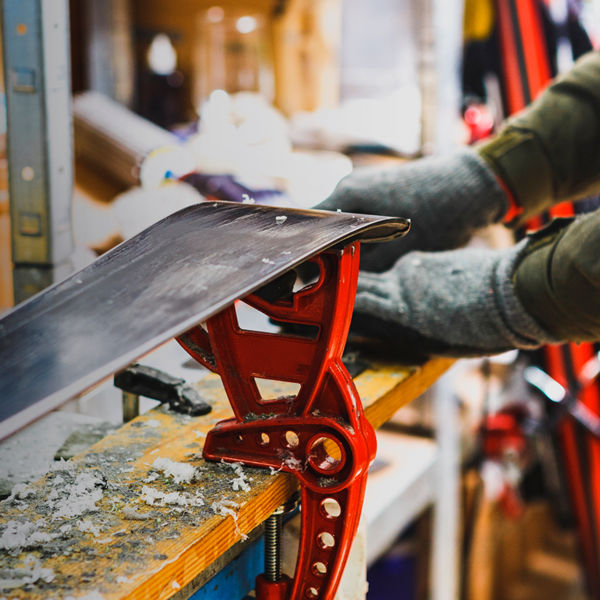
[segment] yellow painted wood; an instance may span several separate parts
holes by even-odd
[[[24,573],[14,569],[29,569],[32,584],[0,592],[0,598],[77,598],[92,594],[86,600],[113,599],[162,599],[189,595],[207,579],[203,575],[215,561],[256,527],[296,490],[295,477],[262,469],[244,468],[242,486],[248,485],[248,491],[233,488],[240,483],[238,467],[220,463],[206,463],[200,456],[205,435],[217,421],[232,415],[218,376],[208,376],[199,386],[200,391],[213,405],[212,413],[204,417],[187,417],[159,408],[137,418],[43,478],[0,506],[0,582]],[[376,427],[429,386],[452,362],[447,360],[434,360],[421,367],[378,366],[363,373],[355,380],[369,419]],[[73,517],[65,516],[65,507],[75,508],[78,502],[76,481],[82,490],[92,477],[103,487],[87,485],[99,496],[95,509]],[[160,458],[186,464],[196,469],[196,479],[190,483],[179,483],[152,465]],[[148,490],[174,495],[170,498],[202,498],[205,504],[193,506],[151,506],[142,499]],[[11,536],[5,532],[19,528],[30,547],[10,550]],[[224,515],[214,503],[228,502]]]
[[[390,365],[381,365],[378,369],[368,370],[355,379],[355,384],[362,400],[366,415],[373,427],[378,428],[391,418],[395,412],[421,394],[427,389],[454,363],[454,359],[444,359],[440,358],[429,361],[421,366],[409,367],[402,367]]]

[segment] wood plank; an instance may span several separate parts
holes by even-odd
[[[286,474],[205,462],[200,457],[204,437],[216,421],[230,416],[231,411],[218,377],[209,375],[198,387],[213,406],[213,413],[204,417],[187,417],[159,408],[137,418],[69,462],[60,464],[43,479],[2,503],[0,519],[0,589],[0,594],[12,598],[54,598],[159,599],[188,596],[214,573],[220,555],[235,553],[234,545],[258,527],[270,513],[296,490],[296,479]],[[377,426],[428,387],[449,367],[452,361],[439,359],[418,367],[379,365],[357,377],[355,381],[370,421]],[[176,478],[159,469],[160,458],[182,463],[196,473],[192,483],[177,483]],[[148,505],[151,496],[158,498],[162,496],[170,506]]]

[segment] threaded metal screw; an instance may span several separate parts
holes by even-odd
[[[282,525],[282,518],[284,511],[284,507],[280,507],[265,520],[265,531],[264,535],[265,545],[265,578],[271,582],[278,582],[281,578],[281,547]]]

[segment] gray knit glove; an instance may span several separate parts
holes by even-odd
[[[443,252],[412,252],[399,259],[392,269],[384,273],[360,273],[351,330],[355,334],[384,342],[397,359],[422,360],[431,356],[478,356],[498,353],[515,348],[531,349],[546,343],[555,343],[559,341],[544,329],[526,312],[514,292],[512,278],[515,267],[530,242],[526,240],[513,247],[503,250],[461,249]]]
[[[361,252],[361,269],[379,272],[389,269],[400,256],[412,250],[443,250],[456,248],[465,244],[477,229],[502,219],[508,208],[506,196],[488,165],[476,152],[470,149],[462,149],[450,155],[431,157],[417,160],[395,167],[358,169],[341,181],[332,194],[315,208],[329,210],[408,217],[412,220],[412,230],[407,236],[391,242],[364,245]]]

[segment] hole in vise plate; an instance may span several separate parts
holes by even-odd
[[[254,381],[258,389],[262,402],[267,403],[277,401],[295,399],[299,392],[301,387],[299,383],[277,380],[266,379],[255,377]]]
[[[317,537],[317,542],[320,548],[324,550],[328,550],[332,549],[335,545],[335,538],[331,533],[327,532],[320,532]]]
[[[331,437],[324,435],[316,436],[309,442],[308,451],[308,461],[311,467],[319,473],[326,475],[332,475],[340,471],[344,465],[346,458],[345,452],[340,443]]]
[[[295,431],[290,430],[286,431],[284,436],[285,440],[285,444],[287,448],[292,449],[298,447],[300,441],[298,435]]]
[[[341,507],[339,503],[336,499],[332,498],[326,498],[321,502],[320,506],[322,513],[326,518],[331,519],[336,519],[341,515],[342,511]]]

